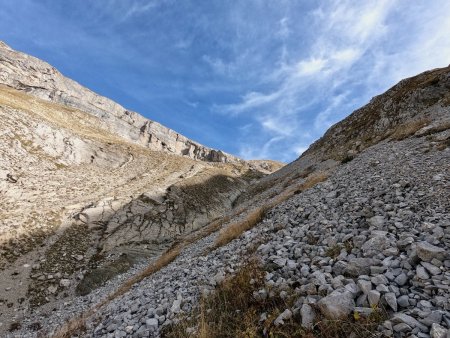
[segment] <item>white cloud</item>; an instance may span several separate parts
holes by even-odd
[[[327,60],[322,58],[319,58],[313,57],[307,60],[303,60],[299,62],[297,67],[298,71],[297,75],[304,76],[313,75],[318,73],[324,69],[327,64]]]
[[[269,104],[275,101],[280,97],[280,93],[276,92],[265,94],[257,92],[249,92],[243,96],[241,103],[228,105],[224,107],[220,107],[223,111],[232,113],[233,114],[237,114],[253,109],[257,108],[264,105]]]
[[[390,6],[385,2],[381,2],[377,5],[361,5],[356,8],[345,2],[331,8],[325,7],[314,11],[315,25],[312,29],[319,28],[316,36],[306,55],[289,63],[285,61],[288,52],[284,50],[277,67],[268,78],[275,79],[278,83],[274,90],[266,92],[250,92],[243,96],[242,102],[225,107],[225,111],[237,114],[245,111],[254,112],[257,120],[268,135],[276,135],[276,140],[272,137],[269,142],[265,142],[263,155],[268,152],[273,151],[283,143],[287,146],[282,150],[289,156],[297,155],[307,149],[306,145],[336,121],[336,116],[342,116],[343,112],[334,115],[334,109],[342,108],[349,93],[335,95],[333,91],[347,81],[349,69],[362,58],[364,54],[387,30],[384,23]],[[315,132],[311,134],[306,123],[302,123],[301,128],[299,122],[314,106],[322,102],[326,106],[316,113],[311,126]],[[303,138],[300,145],[294,139]],[[288,44],[284,43],[282,47],[287,48]],[[282,23],[288,22],[284,17]]]

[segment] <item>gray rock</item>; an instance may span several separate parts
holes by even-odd
[[[321,299],[317,304],[321,312],[326,318],[331,319],[343,319],[351,313],[355,307],[355,303],[353,299],[353,295],[349,292],[333,291],[331,294]]]
[[[409,301],[409,297],[407,295],[403,295],[399,297],[398,296],[397,302],[399,306],[405,308],[409,306],[410,305]]]
[[[152,332],[155,332],[158,328],[159,324],[158,319],[154,318],[150,318],[145,321],[145,322],[147,329],[148,329]]]
[[[305,303],[306,304],[303,304],[300,311],[301,317],[301,324],[303,328],[310,329],[312,328],[315,318],[315,313],[312,307],[309,305]]]
[[[427,327],[419,322],[414,318],[404,313],[397,313],[391,318],[392,322],[397,323],[404,323],[408,325],[412,328],[419,328],[422,332],[427,332]]]
[[[427,272],[426,272],[424,267],[419,265],[419,266],[416,267],[416,276],[420,279],[425,280],[430,278],[430,277]]]
[[[354,312],[354,313],[358,313],[360,315],[364,317],[366,317],[373,313],[374,312],[373,308],[367,307],[355,307]]]
[[[379,302],[381,296],[380,292],[379,292],[375,290],[370,290],[368,294],[368,299],[370,306],[377,306]]]
[[[388,284],[388,280],[385,276],[380,274],[380,275],[375,276],[371,278],[371,282],[375,285],[386,284],[384,285]]]
[[[421,320],[422,323],[428,326],[430,326],[434,323],[440,323],[442,320],[442,313],[439,311],[432,311],[428,316]]]
[[[370,225],[378,229],[380,229],[384,226],[385,222],[385,218],[382,216],[375,216],[367,220]]]
[[[350,259],[344,271],[345,274],[352,277],[358,277],[361,275],[366,275],[370,273],[370,266],[373,265],[373,260],[370,258],[352,258],[354,259]]]
[[[417,254],[418,256],[422,261],[429,262],[434,258],[438,259],[439,260],[445,260],[446,256],[446,251],[442,248],[433,245],[427,242],[419,242],[416,247]]]
[[[181,306],[182,298],[180,294],[175,301],[174,299],[174,301],[171,308],[171,312],[175,313],[175,314],[180,312],[181,310]]]
[[[426,262],[421,262],[421,265],[429,272],[433,275],[438,275],[442,273],[442,271],[436,266],[430,263]]]
[[[394,324],[393,329],[396,332],[402,333],[405,332],[409,332],[413,329],[408,324],[404,323],[399,323],[395,325]]]
[[[431,326],[430,334],[431,338],[447,338],[450,332],[446,329],[440,325],[436,323],[433,323]]]
[[[359,279],[361,280],[358,280],[357,284],[361,290],[364,294],[368,294],[369,291],[372,290],[372,283],[369,281],[363,280]]]
[[[408,279],[407,275],[403,272],[401,274],[396,277],[394,281],[400,286],[401,286],[405,285],[408,281]]]
[[[391,308],[395,312],[397,312],[397,300],[394,293],[390,292],[391,293],[386,293],[384,296],[384,298],[386,302]]]
[[[274,323],[276,326],[283,325],[285,320],[290,320],[288,319],[292,318],[292,312],[288,309],[287,309],[279,315],[275,320]]]
[[[69,287],[71,283],[72,282],[68,279],[61,279],[59,284],[61,285],[59,286],[65,287]]]
[[[283,258],[276,258],[272,261],[279,267],[284,267],[286,265],[287,261],[287,259]]]

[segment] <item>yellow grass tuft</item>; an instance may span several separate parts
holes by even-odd
[[[329,174],[326,172],[317,172],[307,177],[304,182],[298,185],[290,187],[275,197],[266,204],[252,209],[244,215],[237,221],[227,226],[221,230],[212,248],[212,250],[225,245],[234,239],[238,238],[243,233],[249,230],[262,221],[268,210],[269,210],[282,203],[293,196],[306,190],[311,188],[317,184],[326,180]]]
[[[395,131],[391,134],[391,139],[398,141],[400,141],[409,137],[413,135],[418,131],[429,124],[431,120],[427,119],[422,119],[418,120],[412,121],[406,124],[398,126]]]

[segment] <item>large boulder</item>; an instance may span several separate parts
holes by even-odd
[[[352,293],[345,291],[343,292],[336,290],[329,295],[321,299],[317,304],[319,309],[324,316],[329,319],[344,319],[355,309],[355,304]]]
[[[424,242],[419,242],[416,247],[417,254],[419,258],[423,261],[429,262],[434,258],[438,259],[439,260],[444,260],[446,257],[446,251],[442,248],[433,245],[427,242],[423,241]]]

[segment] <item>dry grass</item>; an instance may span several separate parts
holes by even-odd
[[[450,129],[450,121],[445,121],[445,122],[430,128],[423,133],[421,133],[421,136],[426,136],[430,135],[444,131],[448,129]]]
[[[267,210],[265,206],[261,206],[251,210],[249,213],[247,213],[243,219],[233,223],[220,231],[215,243],[215,248],[220,247],[227,244],[232,240],[238,237],[244,232],[250,229],[257,224],[262,221],[264,217]]]
[[[403,140],[413,135],[419,130],[426,126],[430,123],[430,119],[422,119],[418,120],[412,121],[403,125],[398,126],[396,130],[395,129],[391,135],[390,135],[392,140],[394,140],[398,141]]]
[[[367,338],[376,336],[377,327],[386,319],[386,313],[382,309],[374,308],[372,313],[366,317],[356,312],[344,320],[330,320],[323,318],[316,309],[317,316],[312,329],[309,330],[301,327],[301,319],[299,314],[294,314],[292,318],[284,321],[284,325],[275,326],[274,321],[286,308],[292,309],[296,297],[293,293],[281,299],[277,290],[268,288],[264,282],[265,270],[254,260],[250,260],[248,264],[243,267],[233,276],[223,281],[213,293],[200,299],[198,306],[186,316],[179,318],[178,322],[163,329],[162,337],[169,338],[232,338],[271,337],[303,337],[307,338],[320,337],[324,338],[349,337]],[[255,297],[255,292],[265,288],[269,293],[268,297]],[[261,314],[266,313],[266,318],[261,320]]]
[[[313,187],[317,184],[324,181],[328,178],[328,172],[318,172],[308,176],[303,183],[290,187],[275,197],[266,204],[252,209],[243,216],[237,221],[229,225],[221,230],[211,250],[212,250],[225,245],[234,239],[238,238],[243,233],[249,230],[262,221],[269,210],[282,203],[295,195]],[[242,209],[239,213],[243,213]]]
[[[201,299],[197,308],[191,313],[189,318],[185,318],[178,323],[164,329],[161,336],[169,338],[180,338],[187,337],[210,338],[233,337],[240,338],[261,336],[264,330],[274,336],[280,336],[273,334],[279,329],[273,326],[272,322],[285,308],[289,306],[288,301],[276,296],[264,299],[255,299],[253,292],[264,287],[264,271],[253,259],[234,276],[225,280],[216,288],[215,292]],[[269,319],[260,323],[260,316],[265,311]],[[195,332],[187,333],[188,327]]]

